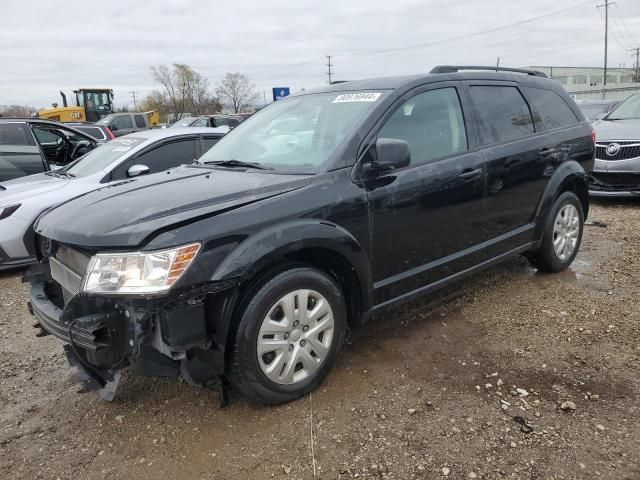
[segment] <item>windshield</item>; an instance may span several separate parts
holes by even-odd
[[[188,117],[177,121],[173,124],[172,124],[170,128],[174,128],[174,127],[178,128],[183,127],[187,127],[189,126],[197,120],[197,117]]]
[[[611,120],[615,120],[636,119],[640,118],[640,94],[636,94],[631,96],[625,100],[612,111],[605,119]]]
[[[611,104],[578,104],[580,109],[588,120],[596,120],[598,117],[600,115],[607,112]]]
[[[67,167],[60,171],[63,173],[67,173],[73,176],[80,177],[92,175],[103,170],[116,160],[122,157],[127,156],[132,149],[147,139],[127,136],[122,138],[115,139],[92,150]]]
[[[363,92],[343,93],[335,92],[291,97],[277,101],[246,120],[224,137],[210,150],[201,157],[200,162],[204,163],[217,161],[234,160],[256,163],[277,170],[296,173],[316,173],[322,170],[325,163],[348,134],[356,128],[365,117],[367,112],[386,94],[378,92]]]

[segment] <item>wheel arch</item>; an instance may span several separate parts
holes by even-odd
[[[260,284],[265,277],[272,276],[297,264],[316,268],[334,279],[345,295],[349,326],[358,326],[363,323],[372,304],[372,277],[368,254],[352,234],[341,227],[323,220],[310,219],[295,221],[269,228],[247,239],[237,246],[216,269],[210,280],[216,282],[232,279],[238,280],[236,288],[215,296],[208,308],[217,343],[227,348],[238,320],[236,313],[256,285]]]
[[[582,206],[584,217],[586,220],[589,210],[589,203],[587,174],[581,164],[576,161],[571,160],[562,163],[550,178],[539,202],[537,209],[535,218],[536,224],[536,239],[541,239],[544,231],[545,225],[544,221],[547,217],[556,199],[564,192],[570,191],[576,194],[580,201]]]

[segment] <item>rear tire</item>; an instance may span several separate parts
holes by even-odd
[[[242,394],[255,402],[268,405],[282,404],[302,396],[316,388],[331,368],[344,342],[347,326],[347,312],[342,292],[333,279],[324,273],[313,268],[298,266],[262,279],[252,290],[252,294],[241,308],[238,326],[233,345],[230,379],[233,386]]]
[[[584,228],[584,216],[581,202],[573,192],[568,191],[563,193],[556,199],[546,220],[542,242],[539,248],[528,255],[531,264],[540,271],[552,273],[563,271],[571,265],[579,250]]]

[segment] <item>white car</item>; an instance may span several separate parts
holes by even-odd
[[[36,239],[32,226],[39,215],[47,209],[94,190],[122,182],[143,174],[159,172],[184,164],[191,163],[209,149],[229,130],[225,128],[179,128],[142,131],[118,138],[98,147],[64,168],[0,183],[0,270],[24,266],[36,260]]]

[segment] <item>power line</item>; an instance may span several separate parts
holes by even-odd
[[[593,1],[588,1],[570,7],[545,14],[498,27],[486,30],[460,36],[452,37],[438,41],[393,48],[337,54],[333,56],[335,57],[369,55],[394,52],[411,49],[420,48],[438,45],[454,41],[470,38],[496,32],[535,21],[571,11],[586,5],[591,5]]]
[[[636,44],[640,43],[640,42],[637,42],[635,38],[632,34],[630,30],[627,26],[624,20],[624,16],[619,9],[617,4],[615,4],[615,9],[625,30],[628,34],[632,44]]]

